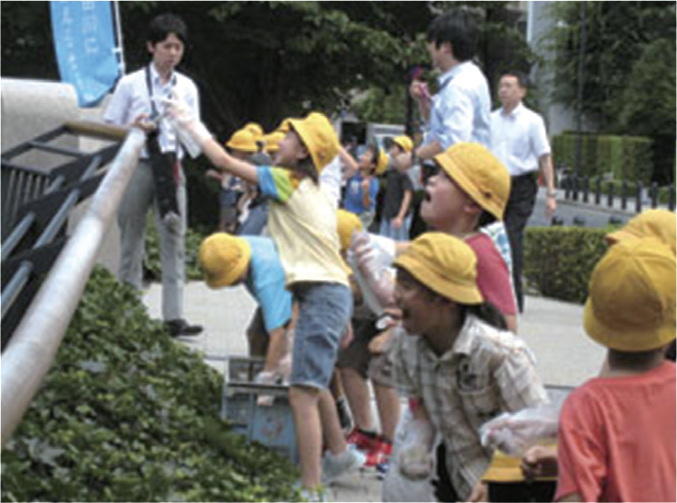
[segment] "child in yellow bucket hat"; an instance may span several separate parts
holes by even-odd
[[[478,262],[478,286],[484,298],[501,312],[510,331],[517,331],[517,308],[511,282],[510,261],[510,249],[507,235],[501,221],[510,190],[510,177],[505,166],[482,145],[473,143],[458,143],[434,158],[439,171],[429,179],[424,192],[424,197],[421,207],[421,216],[431,229],[461,238],[476,251]],[[400,252],[408,247],[408,243],[399,243],[397,248]],[[364,256],[368,256],[368,250],[364,250]],[[363,254],[356,250],[358,256]]]
[[[347,179],[343,207],[348,211],[358,216],[362,222],[363,228],[368,229],[372,222],[376,211],[376,199],[379,189],[379,182],[375,175],[380,171],[384,171],[388,163],[388,156],[375,144],[369,144],[359,159],[358,164],[359,170],[352,176]]]
[[[614,245],[598,263],[591,277],[589,295],[584,312],[584,327],[590,337],[607,348],[608,367],[602,375],[587,382],[572,392],[565,401],[560,416],[558,439],[558,487],[555,500],[586,501],[676,501],[675,420],[676,377],[675,363],[663,359],[665,346],[675,339],[676,261],[671,251],[654,238],[624,240]]]
[[[245,191],[244,185],[238,178],[226,173],[212,169],[209,169],[206,173],[207,177],[218,181],[221,186],[219,197],[220,214],[219,219],[219,230],[222,232],[235,233],[238,226],[238,202]],[[251,161],[252,156],[257,152],[257,147],[254,135],[246,129],[240,129],[231,135],[225,144],[232,156],[244,161]]]
[[[477,259],[471,247],[462,240],[444,233],[433,232],[420,235],[394,262],[397,269],[396,302],[402,313],[401,328],[397,328],[394,362],[401,392],[420,403],[413,413],[417,420],[431,423],[442,438],[441,444],[447,453],[442,457],[449,481],[443,492],[450,498],[443,501],[483,501],[476,498],[484,489],[481,479],[491,460],[491,453],[482,446],[479,430],[483,423],[503,412],[520,410],[547,402],[547,395],[536,371],[533,355],[522,340],[505,331],[500,314],[491,306],[485,303],[477,284]],[[398,456],[401,472],[407,474],[410,466],[425,466],[427,457],[431,456],[432,438],[421,438],[411,450],[403,444]]]
[[[384,236],[389,237],[397,241],[408,241],[412,217],[412,202],[414,189],[412,181],[406,171],[410,166],[401,165],[397,160],[402,153],[409,153],[413,148],[413,142],[406,136],[399,136],[394,138],[388,149],[391,167],[383,173],[385,182],[383,194],[383,203],[381,211],[381,219],[379,233]]]
[[[265,332],[264,341],[249,339],[250,356],[265,357],[264,374],[257,377],[257,381],[272,382],[285,376],[286,369],[282,369],[282,361],[289,351],[289,332],[292,322],[292,297],[289,291],[284,288],[284,271],[274,244],[270,238],[251,236],[237,237],[224,233],[215,233],[208,237],[201,243],[198,254],[199,263],[205,275],[205,282],[212,289],[231,287],[244,283],[247,289],[255,299],[261,311]]]
[[[463,238],[474,250],[478,258],[478,283],[485,299],[499,309],[506,319],[509,329],[516,331],[517,327],[516,315],[517,309],[511,281],[510,250],[507,235],[501,223],[510,192],[510,176],[503,164],[485,147],[476,143],[459,143],[433,158],[440,171],[428,180],[421,208],[421,216],[430,228]],[[486,226],[497,223],[498,227],[485,232]]]
[[[286,285],[300,307],[294,340],[290,395],[290,402],[295,420],[296,436],[301,464],[301,483],[305,491],[316,491],[321,482],[323,470],[327,479],[359,467],[365,461],[357,453],[348,450],[341,431],[334,401],[328,390],[340,342],[346,331],[350,318],[352,299],[347,276],[339,250],[335,208],[318,184],[320,172],[339,154],[339,140],[329,119],[321,113],[313,112],[302,119],[289,119],[290,130],[279,145],[275,161],[280,167],[257,167],[233,158],[214,140],[204,126],[186,111],[182,103],[169,100],[167,109],[181,136],[187,137],[215,166],[258,186],[264,196],[270,199],[268,230],[277,247],[286,276]],[[322,430],[329,441],[329,451],[321,467]],[[323,411],[321,422],[320,407]]]

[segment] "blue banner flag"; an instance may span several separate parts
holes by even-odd
[[[113,87],[120,74],[120,68],[117,57],[111,2],[107,1],[50,1],[53,34],[61,81],[72,84],[76,89],[80,106],[93,106]]]

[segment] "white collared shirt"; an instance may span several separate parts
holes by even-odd
[[[491,131],[492,135],[491,150],[507,168],[511,176],[517,176],[538,170],[540,156],[552,153],[542,117],[520,103],[512,112],[505,114],[503,108],[494,111],[491,115]]]
[[[424,145],[437,140],[444,151],[454,144],[461,142],[477,142],[489,148],[491,139],[490,124],[491,103],[488,85],[484,75],[477,65],[470,61],[466,61],[456,66],[438,78],[440,91],[432,99],[432,106],[429,120],[425,128]]]
[[[146,76],[146,67],[125,76],[118,82],[112,98],[103,116],[104,121],[118,125],[129,125],[141,114],[151,115],[152,111]],[[150,63],[153,98],[170,97],[174,89],[181,100],[200,117],[198,90],[194,82],[186,76],[175,70],[166,85],[161,84],[159,75],[155,69],[154,65]],[[166,119],[162,119],[160,123],[160,131],[159,142],[162,152],[178,152],[179,158],[183,157],[183,149],[177,147],[177,139],[174,131]],[[156,100],[155,104],[158,113],[162,114],[164,110],[163,104]],[[144,148],[142,157],[147,158],[147,153]]]

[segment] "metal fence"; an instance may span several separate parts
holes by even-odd
[[[106,174],[95,175],[109,153],[99,151],[93,154],[71,151],[68,155],[75,157],[68,175],[55,169],[46,180],[26,182],[27,189],[16,196],[25,200],[15,205],[18,209],[11,221],[11,228],[3,238],[3,287],[2,291],[3,345],[1,377],[2,385],[2,445],[7,440],[25,412],[51,364],[93,268],[106,231],[114,217],[145,142],[145,134],[134,128],[129,133]],[[76,203],[95,190],[96,191],[86,212],[70,237],[65,236],[65,224],[69,213]],[[92,136],[105,136],[127,134],[118,128],[85,127],[80,124],[71,124],[58,133],[85,134]],[[17,327],[5,342],[5,323],[12,309],[16,310],[20,306]],[[3,171],[8,170],[8,180],[12,171],[25,172],[25,167],[12,166],[11,159],[19,150],[13,150],[3,155]],[[26,309],[18,303],[27,292],[31,295]],[[28,195],[38,193],[41,188],[43,193],[36,199],[30,200]],[[3,204],[10,204],[3,192]],[[11,245],[5,254],[5,242]]]
[[[560,186],[565,190],[565,199],[614,208],[620,201],[620,209],[626,211],[634,211],[638,214],[648,207],[656,208],[662,205],[667,207],[671,211],[675,211],[675,185],[671,184],[667,188],[666,200],[661,204],[661,190],[656,182],[645,186],[642,181],[630,182],[624,179],[619,184],[612,181],[606,181],[601,177],[578,176],[574,173],[560,182]]]

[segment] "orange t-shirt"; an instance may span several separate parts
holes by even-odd
[[[592,379],[572,392],[563,405],[560,418],[558,446],[558,462],[559,472],[556,500],[577,492],[584,501],[676,501],[676,412],[676,368],[674,363],[666,361],[658,367],[640,375],[621,377]]]

